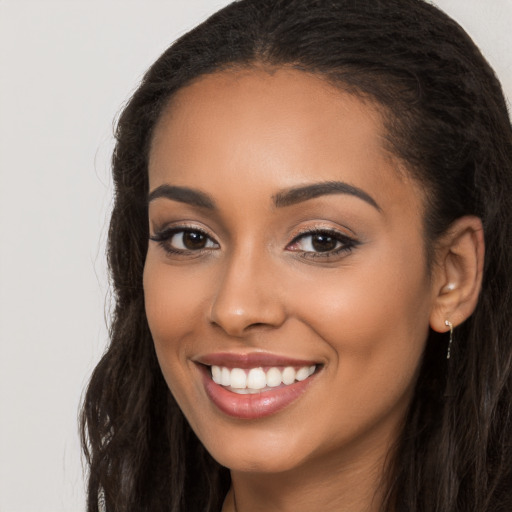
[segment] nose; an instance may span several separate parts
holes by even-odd
[[[282,299],[281,286],[278,270],[265,258],[240,254],[234,255],[227,261],[219,279],[217,288],[211,304],[209,321],[214,325],[218,326],[229,335],[235,337],[242,337],[255,330],[267,328],[276,328],[284,323],[286,316],[286,310]]]

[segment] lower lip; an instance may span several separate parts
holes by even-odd
[[[306,379],[298,382],[269,391],[253,394],[239,394],[232,392],[217,384],[211,379],[210,370],[204,366],[200,366],[204,385],[207,395],[216,407],[226,414],[232,417],[249,420],[262,418],[276,413],[285,408],[296,400],[304,393],[311,383],[316,374],[314,374]]]

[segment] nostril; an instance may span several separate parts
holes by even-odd
[[[261,328],[272,327],[268,324],[266,324],[262,322],[258,322],[251,324],[246,327],[246,330],[251,329]]]

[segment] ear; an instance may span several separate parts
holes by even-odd
[[[478,217],[470,216],[458,218],[436,244],[436,255],[433,270],[433,306],[430,317],[430,325],[433,330],[439,332],[446,332],[449,328],[445,322],[450,321],[454,327],[465,321],[473,312],[476,306],[481,287],[484,258],[484,236],[482,222]]]

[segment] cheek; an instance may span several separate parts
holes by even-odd
[[[205,301],[205,291],[204,280],[195,278],[188,273],[172,267],[164,263],[159,259],[148,253],[144,273],[144,288],[145,306],[148,323],[153,339],[156,353],[163,375],[171,391],[179,402],[184,401],[184,383],[190,383],[190,378],[186,375],[189,362],[187,356],[194,351],[194,330],[202,318],[202,306]]]
[[[298,314],[328,345],[335,368],[347,383],[357,383],[362,386],[381,383],[393,386],[397,390],[409,386],[417,370],[428,334],[431,305],[431,290],[421,249],[416,248],[397,253],[397,251],[379,251],[379,258],[366,258],[364,265],[353,265],[333,271],[331,275],[319,275],[301,287],[309,291],[302,295],[299,289],[290,288],[289,299],[294,300]]]
[[[201,306],[205,301],[206,289],[203,275],[199,278],[189,271],[183,272],[164,263],[149,253],[144,270],[144,292],[146,313],[148,321],[155,343],[164,342],[168,344],[179,337],[186,336],[188,332],[200,318]]]

